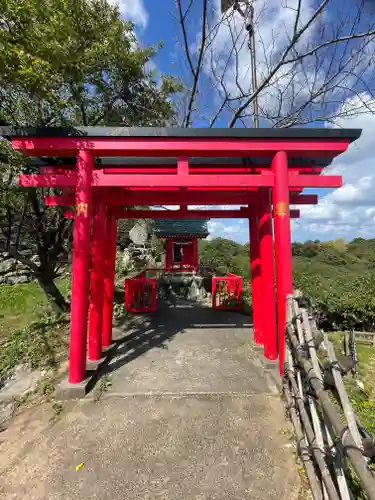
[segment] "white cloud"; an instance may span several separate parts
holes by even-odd
[[[118,6],[121,14],[126,20],[130,20],[140,28],[144,29],[147,26],[149,18],[148,13],[144,5],[143,0],[109,0],[110,4]]]
[[[339,156],[327,170],[327,174],[342,175],[344,183],[342,187],[329,193],[320,200],[318,206],[301,206],[301,219],[295,222],[293,226],[293,236],[297,239],[331,239],[339,237],[350,239],[357,237],[375,237],[375,171],[373,155],[374,144],[373,133],[375,126],[375,115],[370,112],[375,109],[375,101],[364,94],[358,98],[348,100],[342,105],[342,109],[347,110],[359,106],[359,101],[365,101],[369,109],[368,113],[357,116],[350,116],[340,119],[338,126],[349,128],[362,128],[362,135],[357,141],[349,146],[348,151]]]
[[[228,234],[235,233],[239,232],[240,228],[235,226],[228,226],[223,229],[224,234],[225,233]]]
[[[208,222],[208,229],[210,234],[208,238],[210,240],[220,237],[230,239],[242,243],[248,242],[249,235],[248,230],[248,226],[245,224],[246,220],[242,220],[232,219],[216,219]]]

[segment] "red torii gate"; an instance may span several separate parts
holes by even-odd
[[[74,219],[69,381],[73,385],[85,380],[88,310],[88,299],[90,295],[89,360],[99,360],[102,354],[102,348],[111,345],[117,222],[118,217],[137,218],[222,218],[245,217],[249,219],[254,335],[254,342],[264,346],[264,355],[269,359],[279,359],[281,375],[284,362],[284,332],[286,309],[286,295],[292,291],[292,271],[290,217],[298,217],[299,213],[290,210],[290,204],[316,204],[318,196],[301,194],[304,188],[336,188],[342,185],[342,176],[318,176],[332,159],[346,150],[350,143],[360,136],[361,130],[335,129],[177,129],[102,127],[68,129],[16,130],[5,127],[0,130],[1,135],[11,139],[13,147],[33,157],[65,157],[65,164],[42,166],[39,174],[21,175],[19,181],[21,187],[61,187],[64,195],[46,198],[47,205],[75,206],[75,212],[66,214]],[[123,206],[175,204],[182,208],[173,212],[125,210]],[[221,211],[188,211],[187,205],[247,205],[239,210]],[[92,244],[91,290],[90,294],[90,241]]]

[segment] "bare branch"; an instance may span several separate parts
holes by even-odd
[[[205,51],[207,39],[207,4],[208,0],[203,0],[202,23],[201,39],[196,66],[194,66],[190,52],[189,44],[185,22],[192,5],[192,0],[190,0],[187,10],[183,14],[182,5],[182,0],[177,0],[178,11],[179,13],[179,18],[183,36],[185,52],[191,72],[193,76],[193,83],[187,108],[187,112],[185,120],[185,125],[186,127],[190,125],[192,116],[193,108],[198,87],[198,83],[202,66],[204,53]]]
[[[364,7],[363,0],[358,1],[355,8],[340,8],[328,0],[321,0],[315,10],[311,11],[308,0],[297,0],[279,5],[276,23],[269,23],[270,15],[269,6],[266,1],[257,3],[253,27],[256,35],[258,87],[254,92],[250,84],[250,58],[247,54],[247,35],[244,24],[234,10],[222,17],[215,11],[208,11],[208,0],[184,0],[176,0],[179,11],[178,20],[183,41],[181,45],[189,72],[190,84],[187,92],[179,106],[179,110],[184,109],[184,116],[180,123],[190,127],[198,115],[212,127],[225,116],[230,115],[229,126],[233,127],[240,123],[247,128],[252,117],[251,104],[257,98],[260,119],[274,127],[290,127],[315,122],[330,122],[349,115],[342,102],[355,98],[360,102],[361,109],[350,111],[350,116],[372,111],[366,100],[375,94],[375,76],[369,70],[373,56],[375,41],[375,12],[370,14]],[[193,16],[197,11],[192,4],[201,6],[202,12],[199,21],[203,24],[196,27],[196,19],[192,18],[188,24],[188,15]],[[196,40],[194,55],[190,44],[191,40]],[[269,29],[264,27],[263,23],[269,24]]]
[[[314,54],[320,50],[331,45],[335,44],[339,44],[345,41],[354,40],[363,38],[374,37],[375,40],[375,30],[365,33],[352,34],[347,36],[344,36],[329,40],[324,42],[303,54],[300,54],[296,57],[291,59],[285,60],[284,64],[290,64],[294,62],[301,61],[301,60]]]
[[[274,76],[277,72],[285,63],[286,58],[291,49],[295,46],[304,33],[305,33],[328,4],[330,0],[323,0],[320,6],[316,10],[309,20],[293,37],[290,43],[286,49],[281,57],[280,61],[267,76],[259,86],[257,90],[237,109],[229,123],[229,127],[232,128],[236,123],[242,112],[247,108],[254,98],[256,98],[260,93],[270,82]]]

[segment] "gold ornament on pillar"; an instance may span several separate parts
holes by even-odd
[[[288,211],[288,204],[285,202],[278,202],[275,207],[275,215],[283,218],[284,217],[287,215]]]
[[[77,204],[76,209],[76,216],[78,216],[82,214],[87,218],[88,216],[88,204],[83,202],[81,202]]]

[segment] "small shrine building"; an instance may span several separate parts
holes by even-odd
[[[209,236],[207,220],[193,220],[189,219],[183,220],[162,219],[155,222],[154,233],[157,237],[165,241],[165,268],[167,272],[193,272],[198,270],[199,261],[198,250],[198,241]]]

